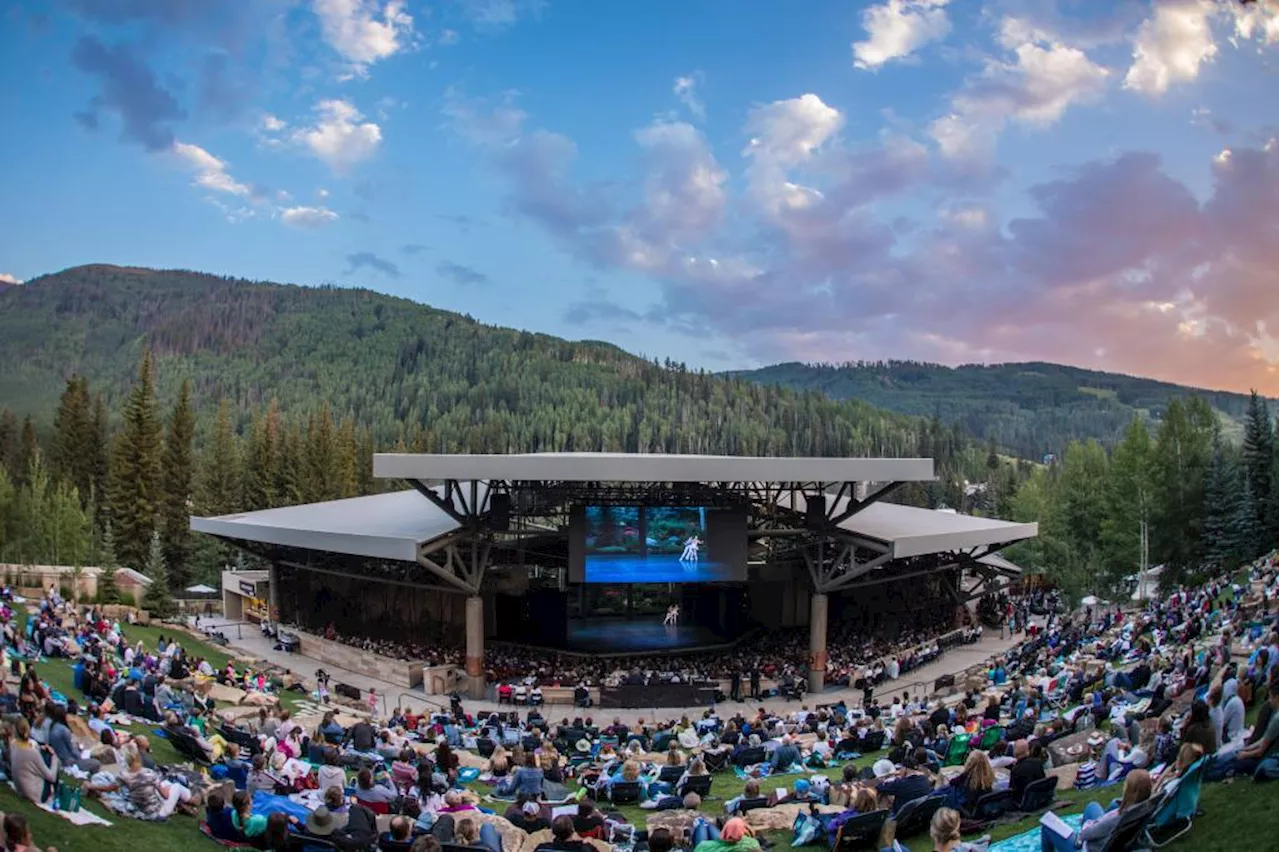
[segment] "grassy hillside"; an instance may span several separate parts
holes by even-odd
[[[1157,422],[1171,396],[1196,395],[1206,400],[1220,415],[1227,438],[1238,437],[1248,401],[1247,395],[1190,388],[1161,381],[1045,363],[1024,363],[951,367],[925,363],[888,361],[836,365],[787,363],[732,374],[764,384],[819,391],[839,400],[857,400],[892,411],[941,419],[945,424],[958,423],[966,435],[981,440],[994,439],[999,446],[1024,457],[1037,458],[1046,453],[1060,453],[1069,440],[1093,437],[1109,445],[1115,443],[1135,415]]]
[[[576,450],[803,455],[951,455],[949,434],[931,441],[923,421],[880,411],[861,402],[835,402],[819,393],[797,392],[648,362],[601,342],[576,342],[481,324],[470,318],[366,290],[302,287],[228,279],[198,273],[93,265],[38,278],[0,294],[0,404],[21,416],[30,414],[47,430],[65,378],[77,372],[106,394],[112,412],[133,377],[143,347],[156,351],[161,405],[168,406],[183,378],[191,378],[202,423],[225,395],[245,427],[249,414],[276,398],[286,416],[299,417],[327,402],[336,418],[350,417],[372,431],[379,449],[389,449],[399,441],[420,451],[481,452]]]

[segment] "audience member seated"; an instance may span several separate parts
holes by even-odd
[[[1126,776],[1122,794],[1118,807],[1108,811],[1096,802],[1090,802],[1085,806],[1083,823],[1080,830],[1067,839],[1045,825],[1041,829],[1041,839],[1043,852],[1075,852],[1078,848],[1088,852],[1102,852],[1126,810],[1149,799],[1152,791],[1152,780],[1150,774],[1144,770],[1134,770]]]

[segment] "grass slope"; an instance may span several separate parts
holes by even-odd
[[[52,845],[62,852],[89,850],[96,852],[167,852],[192,845],[213,850],[217,846],[199,834],[196,819],[176,814],[163,823],[149,823],[116,817],[91,800],[85,806],[115,823],[110,828],[79,828],[18,798],[8,786],[0,786],[0,811],[26,813],[33,826],[34,839],[41,848]],[[1204,813],[1190,833],[1166,848],[1191,852],[1235,852],[1277,849],[1277,827],[1280,817],[1276,785],[1240,781],[1230,784],[1205,784],[1200,802]],[[64,694],[73,695],[71,664],[62,660],[47,660],[39,669],[44,680]],[[715,775],[711,789],[714,800],[703,805],[710,816],[720,812],[722,801],[741,793],[741,783],[731,774]],[[1114,791],[1069,791],[1060,792],[1058,800],[1069,803],[1058,811],[1063,815],[1080,812],[1088,801],[1105,798]],[[220,649],[179,633],[178,641],[191,654],[205,657],[215,666],[224,665],[230,657]],[[1036,827],[1038,817],[1030,817],[995,827],[990,833],[996,841]],[[141,639],[153,648],[161,632],[169,637],[175,634],[158,627],[125,627],[130,642]],[[166,740],[151,735],[152,752],[161,763],[182,762]],[[628,806],[619,809],[632,823],[643,824],[648,812]],[[928,847],[927,838],[910,838],[904,845],[916,850]],[[789,847],[790,837],[780,833],[772,838],[783,848]],[[879,755],[870,755],[853,762],[859,766],[870,765]],[[840,776],[840,767],[821,772],[831,778]],[[142,725],[130,730],[134,733],[147,733]],[[489,789],[477,783],[472,787],[482,793]],[[292,703],[293,695],[285,694],[285,705]],[[803,847],[814,852],[826,847]]]

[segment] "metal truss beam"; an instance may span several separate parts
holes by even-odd
[[[870,505],[878,501],[900,487],[903,483],[897,481],[884,484],[861,500],[855,499],[854,483],[846,483],[842,484],[839,494],[843,494],[845,488],[849,487],[848,501],[844,510],[835,513],[835,508],[839,502],[838,498],[832,504],[832,511],[828,514],[827,521],[830,526],[838,526]]]
[[[342,571],[317,567],[289,560],[277,560],[278,564],[289,567],[294,569],[366,582],[375,582],[394,586],[441,592],[452,594],[464,594],[462,590],[454,587],[423,583],[416,583],[411,581],[379,578]]]
[[[845,572],[838,576],[828,580],[820,590],[825,593],[847,589],[852,587],[864,576],[882,567],[890,561],[890,554],[885,553],[865,562],[852,562],[852,556],[850,556],[851,565]],[[850,547],[847,552],[852,552]]]

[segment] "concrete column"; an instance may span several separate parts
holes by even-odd
[[[484,695],[484,611],[483,600],[479,595],[467,597],[465,607],[465,618],[466,654],[465,659],[466,681],[466,694],[472,699],[482,699]]]
[[[280,617],[279,582],[279,574],[277,566],[273,563],[268,567],[268,593],[269,619],[273,624],[278,623]]]
[[[827,657],[828,598],[826,594],[816,592],[811,595],[810,620],[810,653],[809,676],[809,693],[819,693],[824,689]]]

